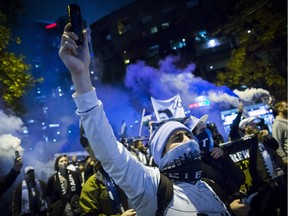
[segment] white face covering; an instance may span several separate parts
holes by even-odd
[[[174,148],[164,155],[160,162],[159,167],[160,171],[165,175],[171,179],[190,182],[195,182],[201,178],[201,165],[200,152],[198,143],[194,140],[189,140],[184,143]]]

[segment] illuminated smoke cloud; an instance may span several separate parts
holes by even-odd
[[[209,114],[208,122],[215,122],[219,126],[219,130],[223,135],[224,131],[220,129],[223,123],[220,114],[221,110],[237,108],[240,100],[244,101],[246,105],[253,104],[265,95],[269,98],[269,92],[262,89],[247,89],[244,91],[234,90],[234,91],[225,86],[217,86],[199,77],[194,76],[195,64],[190,64],[184,68],[177,68],[176,64],[179,58],[170,56],[159,62],[158,68],[155,68],[148,66],[142,61],[132,64],[128,66],[125,81],[125,85],[131,92],[145,98],[149,98],[152,97],[160,100],[164,100],[172,97],[179,93],[181,97],[184,107],[189,111],[189,105],[197,102],[199,98],[207,98],[210,102],[210,106],[205,107],[201,107],[201,109],[192,109],[190,114],[199,117],[205,114]],[[143,107],[153,112],[151,101],[145,103]]]
[[[195,65],[190,64],[183,68],[176,67],[178,58],[169,56],[159,62],[159,66],[156,68],[148,66],[142,61],[128,65],[125,80],[125,86],[120,86],[104,85],[100,83],[96,83],[98,97],[102,100],[105,112],[117,137],[119,135],[122,121],[125,120],[127,127],[127,133],[129,137],[138,135],[142,111],[144,107],[148,111],[153,112],[151,101],[151,97],[162,100],[170,98],[179,93],[181,97],[184,107],[189,111],[189,105],[195,103],[204,95],[210,101],[210,105],[196,109],[192,109],[190,114],[199,117],[205,114],[209,114],[208,122],[213,122],[218,126],[222,125],[222,120],[220,114],[220,110],[227,109],[236,108],[240,99],[249,103],[256,100],[254,99],[270,93],[261,89],[248,89],[242,92],[230,89],[224,86],[217,86],[201,78],[194,75]],[[49,107],[50,111],[47,119],[46,124],[55,123],[59,123],[59,136],[56,142],[52,140],[44,141],[41,134],[30,131],[28,140],[23,134],[19,134],[23,129],[23,120],[14,116],[7,116],[0,110],[0,119],[2,124],[0,126],[1,135],[5,135],[4,138],[12,138],[12,134],[22,141],[17,146],[23,148],[23,152],[24,166],[33,164],[36,170],[38,176],[46,180],[53,171],[53,161],[55,153],[63,153],[84,150],[79,141],[79,127],[78,118],[75,113],[75,105],[71,97],[72,92],[68,92],[65,97],[57,98],[48,95],[45,106]],[[14,151],[15,145],[5,144],[5,147],[1,146],[1,153],[10,149],[6,156],[10,158],[5,160],[2,164],[1,175],[11,167],[14,155]],[[47,90],[56,84],[47,83]],[[35,120],[42,121],[37,116],[33,116]],[[219,131],[223,135],[224,133],[220,126]],[[32,110],[31,113],[38,113]],[[66,133],[71,130],[71,134]]]
[[[235,94],[239,95],[239,98],[245,102],[253,102],[258,99],[261,98],[266,98],[270,99],[271,96],[270,95],[269,91],[259,88],[251,88],[249,89],[245,89],[244,91],[234,90]]]
[[[21,140],[18,135],[20,134],[23,129],[23,122],[20,118],[13,115],[9,115],[5,114],[1,109],[0,111],[0,123],[1,121],[0,128],[0,153],[1,167],[0,171],[1,171],[0,175],[2,174],[2,170],[4,171],[8,170],[6,169],[7,165],[11,167],[12,166],[15,153],[15,150],[17,150],[21,153],[23,152],[23,148],[21,145]]]
[[[47,161],[43,160],[43,156],[50,152],[45,151],[46,147],[40,143],[37,143],[39,146],[32,151],[29,151],[29,149],[25,149],[22,142],[23,136],[22,132],[25,127],[23,121],[19,117],[12,115],[6,115],[1,109],[0,114],[1,130],[0,139],[0,176],[7,174],[11,168],[12,168],[15,156],[15,151],[18,150],[20,154],[23,158],[23,167],[22,172],[25,166],[32,165],[35,169],[37,176],[42,177],[45,181],[47,178],[47,176],[51,174],[51,169],[49,169],[49,164],[47,167]],[[17,178],[18,181],[22,179],[22,175],[20,175],[20,178]]]
[[[24,150],[21,146],[21,140],[17,137],[14,136],[10,134],[3,134],[5,135],[0,135],[0,155],[1,159],[9,160],[9,158],[13,158],[15,154],[15,151],[18,150],[20,154],[23,154],[23,150]],[[12,162],[12,159],[11,160]]]
[[[201,95],[207,96],[211,102],[212,102],[224,105],[237,107],[240,99],[247,102],[253,102],[264,95],[269,96],[269,92],[262,89],[247,89],[244,91],[235,90],[233,91],[225,86],[217,86],[199,77],[195,77],[193,74],[196,65],[190,64],[185,68],[176,68],[176,64],[179,58],[170,56],[159,62],[159,68],[155,68],[148,66],[142,61],[129,65],[127,69],[125,84],[132,92],[153,97],[160,100],[167,99],[174,96],[178,93],[180,93],[183,103],[187,105],[195,100],[195,98]]]
[[[0,123],[1,121],[0,128],[0,135],[3,134],[7,134],[16,132],[20,132],[22,131],[23,121],[19,118],[13,115],[6,115],[1,109],[0,112]]]

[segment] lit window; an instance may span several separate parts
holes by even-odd
[[[129,31],[131,28],[131,26],[129,22],[128,18],[127,18],[120,20],[118,23],[117,28],[118,26],[118,31],[119,35],[125,34],[124,33]]]
[[[153,16],[149,15],[145,17],[144,17],[141,19],[142,23],[142,24],[146,24],[151,23],[153,18],[151,17]]]
[[[208,41],[207,44],[207,48],[212,48],[217,46],[220,45],[219,41],[216,39],[212,39]]]
[[[162,29],[166,29],[170,27],[170,23],[168,22],[164,22],[166,23],[162,23]]]
[[[183,39],[179,41],[170,41],[170,48],[173,50],[179,49],[185,47],[186,45],[186,43],[185,39]]]
[[[202,31],[200,31],[195,34],[195,39],[197,42],[206,41],[208,39],[207,34],[208,33],[204,30]]]
[[[125,49],[123,52],[124,62],[125,64],[129,64],[130,62],[130,60],[127,54],[127,52]]]
[[[158,29],[155,25],[154,27],[150,28],[150,33],[153,34],[158,32]]]

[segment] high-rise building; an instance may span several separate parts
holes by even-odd
[[[210,0],[138,0],[123,8],[114,12],[107,16],[97,21],[91,25],[93,50],[95,58],[99,58],[104,63],[103,72],[103,82],[109,82],[118,81],[124,78],[126,66],[138,60],[143,60],[149,65],[157,67],[159,60],[170,54],[181,57],[179,64],[196,63],[196,70],[194,73],[209,81],[213,81],[217,70],[224,68],[226,60],[229,58],[231,49],[234,45],[231,39],[222,39],[213,37],[212,33],[221,23],[225,22],[226,17],[226,13],[229,9],[229,0],[212,1]]]

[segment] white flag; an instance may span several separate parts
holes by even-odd
[[[151,98],[152,105],[154,110],[157,121],[159,121],[176,118],[181,118],[185,117],[185,113],[181,98],[179,94],[177,94],[177,95],[169,99],[165,100],[158,100],[152,97]]]
[[[123,138],[127,137],[127,125],[125,121],[123,119],[122,122],[119,135],[122,139]]]

